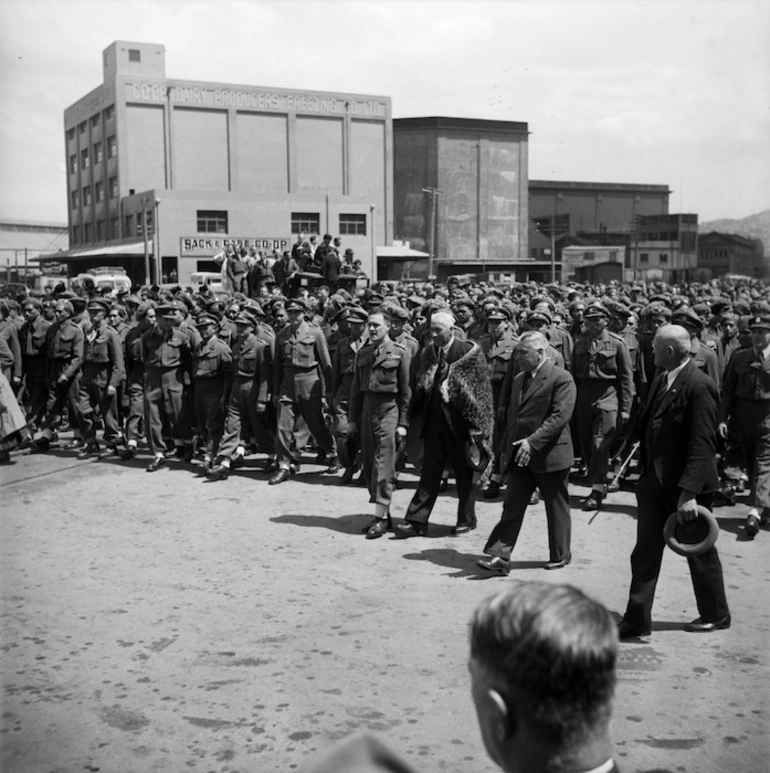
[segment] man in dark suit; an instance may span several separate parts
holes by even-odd
[[[476,529],[474,471],[466,460],[466,445],[470,439],[483,446],[491,458],[492,451],[493,409],[491,386],[485,355],[479,345],[456,337],[454,331],[455,320],[451,313],[442,310],[431,315],[430,340],[416,356],[412,374],[414,381],[411,414],[424,416],[422,436],[424,446],[423,465],[419,484],[406,513],[406,523],[396,526],[395,537],[402,538],[426,535],[428,521],[438,494],[445,465],[448,461],[454,472],[458,495],[457,525],[453,529],[453,534],[461,534]]]
[[[539,488],[546,508],[550,557],[545,569],[557,569],[566,566],[571,560],[570,544],[571,522],[568,488],[568,475],[574,459],[569,423],[575,406],[576,388],[572,377],[566,370],[556,367],[547,357],[548,341],[541,332],[526,332],[516,346],[515,355],[520,370],[513,382],[507,428],[503,444],[503,464],[507,474],[506,496],[501,519],[492,532],[483,551],[493,559],[478,562],[483,569],[508,573],[511,554],[518,538],[527,506],[534,491]]]
[[[696,518],[698,504],[711,508],[714,493],[720,487],[716,461],[717,412],[718,401],[716,384],[690,361],[690,335],[682,326],[666,325],[658,329],[653,342],[655,364],[660,370],[651,386],[647,403],[640,417],[641,459],[643,471],[637,486],[637,542],[631,556],[632,578],[627,609],[618,629],[621,640],[650,635],[652,604],[665,546],[663,531],[668,516],[676,510],[680,524]],[[731,620],[725,594],[722,568],[716,546],[701,555],[687,557],[700,617],[683,628],[689,632],[707,632],[729,628]]]

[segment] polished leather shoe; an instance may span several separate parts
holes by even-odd
[[[405,539],[413,537],[423,537],[427,535],[427,526],[408,522],[396,526],[394,532],[395,537],[398,539]]]
[[[276,485],[281,483],[290,479],[291,475],[290,470],[285,468],[280,468],[274,476],[269,479],[269,485]]]
[[[499,557],[494,557],[489,560],[480,560],[476,562],[477,566],[483,569],[506,575],[510,573],[510,563],[507,561]]]
[[[367,539],[376,539],[381,537],[388,531],[388,519],[377,518],[370,526],[367,531],[365,537]]]
[[[243,455],[239,454],[235,454],[231,460],[230,469],[236,469],[240,468],[244,466],[244,459]]]
[[[532,494],[528,503],[529,506],[533,506],[539,504],[540,500],[540,496],[538,491],[536,489]]]
[[[700,617],[685,626],[683,630],[687,632],[695,632],[706,633],[720,630],[729,629],[731,625],[731,619],[730,614],[718,620],[707,622]]]
[[[498,498],[500,494],[501,487],[499,482],[495,481],[491,481],[487,487],[483,492],[483,498],[490,500]]]
[[[370,528],[383,519],[375,517],[370,523],[361,530],[361,533],[366,534]],[[387,530],[393,531],[393,525],[392,520],[389,514],[386,519],[387,525]]]
[[[456,526],[451,528],[450,533],[455,536],[461,535],[469,532],[477,528],[477,523],[471,524],[460,524]]]
[[[148,472],[154,472],[163,469],[167,469],[167,460],[163,457],[157,457],[147,465],[146,470]]]
[[[339,463],[338,458],[335,456],[329,458],[327,468],[324,472],[324,474],[332,475],[336,475],[340,471],[341,467]]]
[[[596,491],[592,491],[592,493],[582,500],[582,511],[595,511],[601,508],[604,497],[602,494]]]
[[[90,442],[77,454],[77,458],[81,459],[85,459],[94,456],[100,456],[100,448],[98,444],[94,442]]]
[[[760,524],[760,518],[753,514],[752,514],[747,517],[744,529],[747,537],[752,541],[759,532]]]
[[[357,465],[352,465],[346,469],[340,480],[340,485],[347,485],[351,483],[358,469]]]
[[[563,568],[570,564],[571,560],[571,556],[569,557],[555,561],[550,561],[544,565],[544,569],[549,570],[555,570]]]
[[[118,454],[121,460],[129,460],[135,458],[137,454],[137,448],[134,446],[128,446],[119,450]]]
[[[618,636],[621,641],[625,641],[651,635],[651,628],[643,626],[636,626],[629,623],[624,620],[621,620],[618,626]]]
[[[71,441],[62,445],[61,447],[66,450],[77,450],[83,448],[83,442],[80,438],[76,438]]]
[[[213,481],[226,480],[229,476],[229,468],[221,464],[219,464],[211,468],[206,474],[207,478]]]
[[[41,437],[32,442],[30,449],[30,454],[38,454],[47,453],[50,449],[50,442],[47,437]]]

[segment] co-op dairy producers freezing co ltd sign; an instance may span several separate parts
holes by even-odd
[[[244,248],[248,250],[252,248],[258,251],[262,250],[270,253],[274,250],[284,251],[290,247],[290,239],[282,237],[232,237],[228,236],[210,237],[194,236],[194,237],[180,237],[180,256],[185,257],[210,257],[224,250]]]
[[[316,113],[386,118],[386,103],[375,99],[329,94],[319,94],[296,92],[285,92],[255,88],[251,89],[240,87],[217,87],[140,82],[125,84],[125,97],[127,102],[166,102],[187,107],[233,108],[284,113]]]

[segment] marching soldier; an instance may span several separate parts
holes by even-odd
[[[389,324],[384,314],[377,312],[368,317],[369,341],[356,358],[350,400],[348,431],[352,434],[360,433],[364,477],[370,493],[370,502],[375,503],[375,518],[366,531],[366,539],[380,538],[390,526],[390,507],[396,471],[397,442],[405,440],[408,423],[408,411],[411,394],[409,383],[410,356],[407,350],[401,345],[390,340],[388,336]]]
[[[744,527],[746,535],[752,540],[758,532],[760,525],[770,521],[770,314],[754,315],[750,322],[752,346],[748,349],[735,350],[728,364],[722,388],[719,415],[719,434],[726,439],[729,433],[732,441],[740,447],[751,481],[748,516]]]
[[[91,322],[91,327],[85,336],[84,354],[78,408],[82,436],[85,445],[78,458],[99,455],[101,450],[96,438],[94,415],[95,409],[99,408],[104,426],[104,440],[108,447],[116,442],[120,435],[117,405],[117,389],[124,377],[124,358],[118,334],[107,324],[108,302],[94,299],[88,302],[87,308]]]
[[[324,415],[324,406],[327,400],[327,391],[331,385],[331,363],[325,338],[321,329],[308,324],[305,318],[307,307],[303,300],[296,298],[286,301],[285,308],[290,322],[276,337],[274,364],[273,400],[278,412],[277,423],[276,456],[279,471],[268,481],[272,486],[288,480],[291,475],[299,469],[300,454],[295,435],[295,425],[298,418],[303,418],[321,450],[326,454],[328,463],[327,474],[336,474],[340,468],[335,452],[334,440],[325,422]]]
[[[586,480],[593,490],[583,501],[583,511],[599,510],[607,492],[607,476],[610,453],[615,439],[619,420],[623,423],[629,422],[633,397],[633,373],[628,350],[621,336],[607,330],[609,313],[603,305],[595,302],[585,310],[585,333],[578,341],[573,351],[572,372],[577,385],[576,426],[584,459],[587,465]]]
[[[45,381],[47,388],[47,399],[42,434],[33,442],[32,453],[44,453],[48,451],[53,434],[60,424],[65,407],[76,402],[79,394],[79,381],[78,377],[83,360],[84,350],[84,335],[82,329],[73,321],[74,311],[73,306],[69,300],[61,300],[56,303],[55,310],[57,321],[49,327],[46,336],[46,351],[47,371]]]
[[[487,315],[487,335],[481,338],[479,343],[486,356],[490,369],[490,378],[492,389],[493,405],[496,418],[493,439],[494,458],[492,462],[493,468],[489,484],[482,494],[485,499],[494,499],[499,496],[503,475],[500,455],[503,437],[506,427],[506,409],[500,402],[504,380],[516,347],[517,339],[510,327],[511,312],[499,306],[491,308]]]
[[[208,314],[201,314],[197,321],[197,328],[201,338],[199,345],[193,350],[193,394],[196,423],[204,448],[204,466],[207,471],[216,456],[223,433],[225,417],[225,406],[229,397],[232,371],[232,356],[230,347],[216,336],[220,321],[215,316]]]
[[[41,302],[36,298],[29,297],[20,305],[25,320],[19,332],[23,368],[26,390],[29,400],[28,422],[32,425],[39,425],[46,411],[49,394],[46,383],[46,336],[51,324],[41,316]]]
[[[209,471],[208,476],[210,480],[223,480],[228,478],[230,470],[242,466],[245,453],[246,438],[252,434],[263,452],[270,453],[275,443],[272,429],[263,425],[260,418],[266,413],[272,367],[270,347],[255,335],[257,318],[245,310],[235,318],[236,334],[232,350],[232,384],[227,405],[223,437],[219,449],[219,462]]]

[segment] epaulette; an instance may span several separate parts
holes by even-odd
[[[401,349],[406,350],[407,347],[399,341],[395,341],[391,339],[391,342],[397,347]]]
[[[621,334],[613,332],[614,331],[608,331],[610,337],[625,344],[625,340]]]

